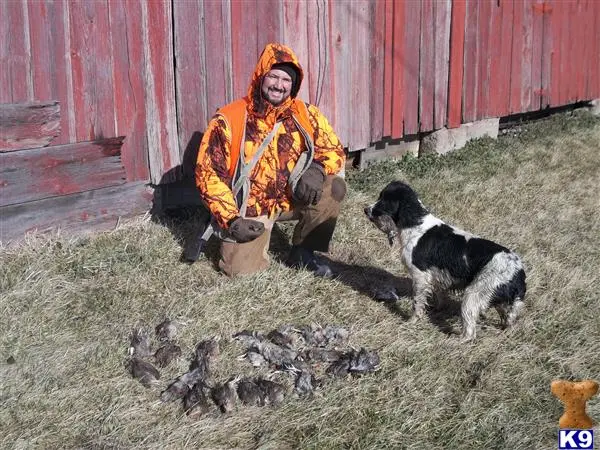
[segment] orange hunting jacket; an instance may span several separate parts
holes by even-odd
[[[296,56],[290,48],[279,44],[268,44],[261,55],[254,72],[247,95],[244,99],[247,115],[243,150],[246,164],[250,161],[260,145],[279,120],[283,123],[249,175],[250,189],[245,217],[268,215],[273,218],[278,212],[290,211],[292,205],[290,188],[287,181],[299,157],[307,148],[293,116],[302,124],[306,117],[306,110],[313,133],[314,160],[323,166],[327,175],[337,174],[344,168],[345,156],[342,145],[326,118],[316,106],[307,104],[304,109],[296,97],[303,78],[303,72]],[[230,115],[244,113],[231,104],[218,111],[209,123],[200,145],[195,171],[195,180],[202,199],[221,228],[227,229],[230,221],[240,215],[231,189],[232,175],[238,160],[232,161],[232,141],[241,141],[244,130],[232,130],[230,121],[235,124]],[[298,79],[289,98],[276,108],[263,99],[261,89],[262,79],[275,63],[291,62],[298,68]]]

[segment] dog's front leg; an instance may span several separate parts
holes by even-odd
[[[424,317],[425,315],[428,299],[432,292],[430,283],[423,272],[412,273],[413,285],[413,315],[410,321],[412,323],[416,322]]]
[[[476,328],[477,320],[484,309],[486,303],[484,297],[477,292],[471,292],[468,288],[465,292],[461,309],[462,323],[462,342],[468,342],[474,340],[476,336]]]

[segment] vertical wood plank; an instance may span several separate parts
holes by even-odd
[[[510,104],[510,114],[521,112],[521,102],[523,66],[523,56],[522,52],[523,46],[523,4],[518,0],[513,1],[513,35],[512,46],[511,69]]]
[[[69,53],[65,43],[65,28],[69,18],[64,15],[64,1],[58,0],[41,2],[33,0],[28,1],[30,39],[31,45],[33,94],[34,100],[59,100],[61,107],[60,128],[60,134],[52,141],[53,145],[70,142],[69,129],[69,102],[70,90],[68,86],[68,78],[70,74],[70,69],[68,69]]]
[[[570,18],[571,14],[571,2],[565,2],[561,9],[561,19],[562,25],[560,45],[560,76],[561,78],[559,88],[559,105],[563,105],[567,104],[569,100],[570,88],[571,72],[570,68],[571,64],[571,57],[570,53],[571,47],[568,37],[571,30],[571,22]]]
[[[304,78],[302,84],[298,93],[298,97],[305,101],[315,103],[316,93],[321,75],[319,63],[320,49],[317,44],[309,37],[309,27],[311,28],[314,35],[320,38],[320,34],[316,30],[320,25],[318,21],[319,17],[316,15],[309,19],[309,6],[314,2],[296,2],[292,0],[287,0],[282,3],[282,14],[283,22],[282,39],[283,43],[293,49],[299,60],[304,72]],[[309,44],[315,45],[314,53],[309,51]],[[311,11],[311,15],[315,13]]]
[[[383,136],[391,136],[392,132],[392,115],[393,99],[392,95],[393,87],[393,65],[395,58],[393,51],[393,34],[394,28],[393,24],[394,16],[394,3],[391,1],[385,1],[384,40],[384,68],[383,91]]]
[[[600,4],[597,2],[591,2],[593,18],[593,37],[591,41],[592,45],[590,58],[591,66],[589,71],[590,79],[587,98],[592,99],[596,99],[600,98]]]
[[[351,133],[353,137],[350,142],[352,149],[366,149],[370,143],[370,133],[371,111],[369,110],[371,90],[370,82],[375,81],[370,79],[370,63],[371,27],[372,22],[369,5],[369,0],[359,0],[347,5],[351,25],[350,42],[351,47],[350,58],[351,67],[362,68],[358,70],[351,70],[351,79],[349,88],[351,112],[349,116]]]
[[[246,95],[248,87],[260,53],[262,49],[258,49],[257,34],[253,31],[257,29],[256,0],[231,0],[231,29],[240,31],[232,33],[232,62],[233,84],[233,97],[238,98]]]
[[[580,101],[585,99],[585,78],[587,74],[587,62],[585,56],[586,47],[588,43],[586,39],[585,32],[586,21],[585,14],[585,0],[578,0],[574,6],[575,11],[573,15],[575,22],[575,32],[573,47],[573,55],[575,59],[573,66],[578,69],[573,71],[575,80],[574,87],[571,97],[572,102]]]
[[[553,10],[554,8],[552,2],[548,0],[547,7],[550,13],[544,13],[542,21],[542,43],[541,66],[541,91],[540,106],[542,109],[548,107],[551,102],[551,91],[553,44],[552,22],[555,14]]]
[[[464,54],[466,15],[466,0],[456,0],[452,2],[451,19],[450,44],[449,79],[448,110],[448,115],[447,126],[450,128],[456,128],[461,124],[462,116],[462,95],[464,72]]]
[[[478,16],[478,31],[479,37],[477,61],[478,80],[477,99],[476,98],[477,111],[475,119],[478,120],[489,117],[490,89],[490,74],[492,54],[495,50],[490,48],[490,41],[491,15],[492,2],[495,0],[482,0],[478,2],[479,11]]]
[[[471,122],[475,120],[477,116],[477,109],[478,75],[479,75],[477,62],[479,41],[478,30],[478,18],[479,10],[477,0],[470,0],[467,2],[464,56],[464,72],[463,95],[463,122]]]
[[[406,58],[405,47],[406,36],[404,30],[406,19],[406,1],[401,1],[393,2],[393,29],[392,33],[393,41],[391,45],[392,55],[392,71],[391,120],[391,138],[401,138],[404,133],[404,112],[406,95],[405,90],[405,79],[407,75],[405,65]]]
[[[332,47],[331,19],[328,5],[326,0],[315,0],[306,2],[306,24],[301,25],[306,28],[306,33],[299,36],[308,36],[308,43],[298,42],[300,51],[304,51],[305,46],[308,52],[308,82],[306,86],[309,95],[304,97],[317,106],[326,117],[335,124],[336,101],[335,66],[333,62]]]
[[[489,117],[498,117],[500,113],[501,96],[500,92],[501,86],[501,79],[507,76],[505,68],[500,65],[503,50],[502,21],[502,14],[504,5],[500,2],[493,2],[491,6],[490,15],[490,32],[489,51],[490,59],[489,78],[488,107],[485,114]]]
[[[542,98],[542,71],[543,31],[544,12],[539,12],[539,7],[541,0],[535,0],[529,9],[532,11],[532,19],[533,23],[532,32],[532,52],[531,75],[531,99],[529,111],[537,110],[541,108]],[[543,2],[541,4],[543,9]]]
[[[434,1],[434,12],[435,16],[434,31],[435,53],[434,57],[435,73],[434,102],[434,119],[433,128],[438,129],[444,127],[446,123],[448,98],[449,66],[450,36],[451,0]]]
[[[54,63],[57,58],[53,54],[53,43],[54,37],[51,29],[53,21],[50,15],[54,5],[52,2],[46,1],[42,2],[29,0],[28,3],[32,67],[33,95],[34,100],[55,100],[52,84],[59,74],[54,67]]]
[[[174,48],[176,87],[176,97],[178,128],[178,143],[181,159],[194,132],[204,130],[207,124],[206,119],[208,114],[206,103],[206,71],[204,50],[207,45],[204,36],[204,27],[205,19],[202,2],[173,2],[174,31]]]
[[[334,125],[338,135],[342,142],[350,149],[352,144],[351,141],[352,134],[350,128],[350,113],[351,71],[347,69],[351,66],[350,52],[352,51],[351,46],[351,33],[349,16],[347,8],[348,4],[340,2],[329,2],[330,26],[331,26],[333,43],[332,46],[332,58],[334,63],[333,68],[335,76],[335,98],[336,106],[334,120]]]
[[[149,147],[150,174],[153,182],[170,181],[179,174],[168,172],[180,163],[179,152],[177,142],[177,126],[175,112],[174,71],[173,54],[171,2],[150,2],[146,3],[142,0],[142,14],[144,26],[144,51],[146,86],[147,131]]]
[[[111,39],[113,54],[113,75],[116,128],[116,134],[126,136],[121,153],[121,159],[126,171],[128,181],[141,180],[147,180],[149,176],[148,146],[146,130],[146,113],[144,79],[144,60],[141,0],[110,0],[109,5],[109,18],[112,30]]]
[[[591,69],[593,62],[589,61],[592,55],[591,48],[593,45],[592,41],[594,33],[594,30],[590,29],[594,26],[594,18],[590,3],[588,0],[582,0],[582,30],[581,30],[583,42],[583,47],[582,78],[581,99],[585,100],[589,99],[588,95],[589,83],[591,75]]]
[[[108,0],[98,0],[94,2],[94,14],[96,18],[96,26],[94,38],[94,43],[93,58],[95,58],[94,75],[96,82],[97,109],[94,119],[94,134],[95,138],[115,137],[115,115],[113,77],[113,58],[111,44],[111,35],[112,31],[109,23],[108,6]]]
[[[1,70],[8,72],[8,92],[10,92],[10,98],[9,102],[16,103],[32,100],[33,88],[31,78],[31,57],[29,45],[29,37],[26,33],[26,25],[27,5],[24,0],[7,2],[4,6],[6,41],[4,45],[6,54],[5,59],[7,65],[3,66]]]
[[[536,108],[532,108],[532,86],[533,52],[533,34],[534,28],[532,1],[521,2],[520,8],[522,15],[522,46],[519,53],[521,54],[521,95],[519,112],[526,112]]]
[[[76,118],[75,125],[76,141],[86,141],[95,139],[93,130],[94,112],[96,105],[95,100],[89,97],[94,90],[93,84],[94,78],[91,72],[91,65],[94,61],[90,41],[91,21],[93,20],[92,9],[93,5],[87,2],[75,1],[68,3],[70,26],[70,43],[71,67],[73,88],[72,92],[73,98],[73,111]]]
[[[404,108],[404,134],[416,134],[419,130],[419,94],[420,52],[419,44],[420,42],[421,20],[421,2],[406,2],[404,34],[405,38],[404,45]]]
[[[561,77],[562,51],[561,46],[564,17],[564,2],[558,0],[553,1],[552,28],[551,32],[552,32],[551,69],[551,79],[550,102],[550,106],[554,107],[561,104],[561,92],[560,94],[562,80]]]
[[[213,116],[217,109],[225,105],[229,100],[227,94],[227,83],[231,84],[231,72],[227,70],[227,66],[226,61],[230,61],[231,52],[231,48],[227,46],[224,37],[224,33],[228,33],[226,30],[226,21],[224,18],[224,8],[219,2],[205,1],[203,5],[205,18],[204,25],[204,40],[203,44],[205,52],[206,74],[206,116],[202,119],[206,121]]]
[[[337,90],[335,64],[333,53],[333,35],[332,31],[333,21],[331,14],[331,9],[328,0],[317,0],[312,7],[317,9],[318,25],[317,29],[318,33],[316,37],[311,34],[315,29],[309,26],[309,54],[312,61],[318,55],[321,77],[317,85],[315,103],[319,108],[334,125],[334,130],[338,131],[335,126]],[[314,52],[315,48],[313,44],[318,45],[318,52]],[[347,141],[342,141],[343,145],[347,146]],[[308,10],[310,15],[311,6],[309,6]]]
[[[109,47],[110,37],[110,30],[108,26],[108,9],[106,1],[89,2],[81,1],[69,2],[70,19],[72,75],[73,79],[73,95],[76,121],[75,126],[77,141],[85,141],[114,136],[115,132],[114,121],[114,110],[112,76],[112,55]]]
[[[12,103],[12,95],[10,71],[9,69],[10,65],[9,56],[10,58],[9,43],[10,29],[8,8],[9,10],[9,2],[0,2],[0,66],[4,69],[0,71],[0,103]]]
[[[281,40],[281,22],[282,4],[280,0],[258,0],[256,3],[256,18],[257,50],[259,54],[268,43],[279,43]]]
[[[370,80],[375,89],[369,89],[370,93],[370,106],[369,104],[371,122],[370,137],[371,142],[380,141],[383,135],[384,85],[384,77],[385,63],[384,59],[385,37],[385,13],[386,11],[385,2],[381,2],[369,3],[371,20],[369,27],[369,33],[371,37],[371,45],[369,50]]]
[[[421,18],[419,68],[419,131],[429,131],[433,129],[434,100],[435,78],[435,51],[434,16],[434,6],[432,0],[423,0],[421,3]]]

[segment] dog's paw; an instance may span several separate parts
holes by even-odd
[[[422,318],[422,317],[417,315],[413,315],[408,321],[409,324],[415,324],[419,322]]]
[[[462,344],[466,344],[473,343],[475,340],[475,334],[471,334],[463,333],[461,337],[460,342]]]

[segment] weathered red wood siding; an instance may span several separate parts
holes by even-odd
[[[592,0],[304,0],[17,0],[0,2],[0,104],[48,101],[60,102],[60,132],[48,145],[69,144],[125,135],[121,156],[128,181],[150,179],[156,183],[169,179],[218,107],[245,93],[259,53],[268,41],[280,41],[294,48],[307,73],[299,96],[319,106],[350,151],[363,149],[384,138],[399,138],[475,120],[537,110],[600,97],[600,2]]]

